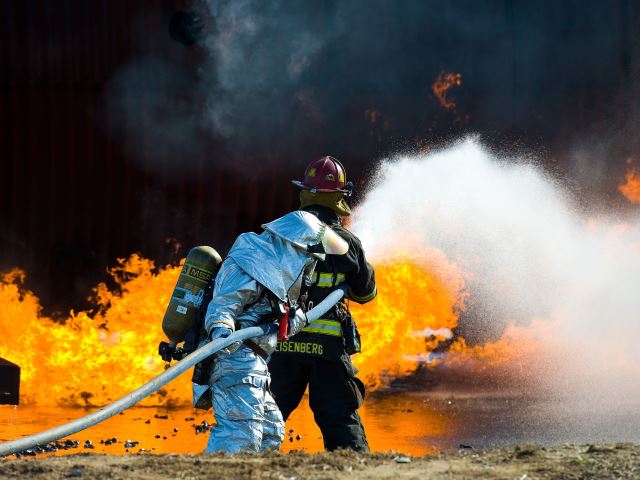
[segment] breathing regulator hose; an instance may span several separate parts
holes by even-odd
[[[269,324],[241,329],[227,337],[214,340],[189,355],[153,379],[116,401],[90,414],[54,428],[32,435],[0,444],[0,456],[11,455],[76,433],[99,423],[111,417],[132,406],[144,398],[155,392],[193,366],[234,343],[276,332],[278,328],[277,324]],[[315,307],[307,312],[307,317],[310,322],[317,320],[339,301],[345,294],[347,286],[340,286]]]

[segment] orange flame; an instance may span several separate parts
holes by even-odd
[[[41,315],[41,307],[35,295],[20,288],[25,273],[16,270],[0,276],[0,355],[21,366],[21,401],[28,403],[74,405],[103,405],[124,395],[162,371],[163,363],[156,353],[159,340],[162,336],[160,324],[167,303],[179,273],[179,267],[169,267],[153,274],[154,263],[133,254],[128,260],[121,260],[111,272],[121,289],[121,293],[110,292],[103,283],[95,289],[95,301],[100,310],[92,318],[88,312],[71,313],[63,324]],[[147,400],[145,404],[164,404],[187,399],[189,377],[185,375],[168,386],[168,391],[161,391]]]
[[[96,287],[94,299],[98,312],[71,312],[66,321],[59,323],[43,315],[36,295],[21,288],[25,274],[16,269],[0,277],[0,355],[20,365],[22,370],[21,401],[25,403],[71,405],[104,405],[124,395],[161,372],[164,365],[157,353],[158,342],[164,339],[160,323],[180,270],[179,266],[156,269],[153,262],[134,254],[126,260],[122,259],[110,271],[120,290],[111,292],[103,283]],[[423,256],[377,266],[378,298],[364,306],[353,305],[354,315],[361,330],[364,352],[354,357],[363,377],[372,386],[384,385],[390,378],[412,372],[418,365],[414,357],[433,349],[437,344],[420,334],[424,329],[453,328],[457,325],[457,311],[462,305],[462,280],[459,272],[440,257],[440,265],[426,263]],[[158,393],[143,402],[147,405],[187,404],[190,400],[190,375],[185,374]]]
[[[463,304],[462,289],[463,281],[453,265],[443,264],[446,268],[439,271],[425,265],[416,258],[399,262],[379,265],[376,268],[376,279],[378,287],[378,297],[373,301],[364,305],[352,305],[352,311],[362,336],[363,351],[354,357],[354,361],[359,370],[359,374],[370,386],[377,387],[385,385],[390,379],[408,374],[414,371],[419,364],[415,357],[431,352],[439,342],[433,342],[429,335],[424,334],[424,330],[453,329],[457,325],[458,313]],[[441,275],[443,270],[447,272],[448,276]]]
[[[632,158],[628,158],[627,163],[629,165],[628,170],[625,176],[625,183],[623,183],[618,186],[618,190],[624,195],[626,199],[635,204],[640,204],[640,173],[632,167]]]
[[[462,82],[462,75],[459,73],[449,73],[441,71],[432,86],[433,93],[442,107],[447,110],[453,110],[456,106],[454,99],[447,98],[447,95],[450,89],[455,86],[460,86]]]

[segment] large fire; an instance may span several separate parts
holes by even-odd
[[[438,346],[438,341],[430,332],[454,329],[458,322],[458,313],[463,307],[463,275],[456,267],[448,262],[440,252],[423,250],[420,255],[405,253],[394,261],[376,266],[376,279],[378,286],[378,298],[365,305],[351,305],[362,336],[363,352],[353,358],[362,378],[370,385],[375,387],[385,385],[390,379],[411,373],[421,364],[420,359]]]
[[[0,275],[0,354],[20,365],[22,370],[21,399],[23,403],[85,406],[106,404],[124,395],[160,373],[165,366],[157,353],[157,344],[165,338],[161,328],[161,319],[180,271],[180,266],[155,267],[153,262],[136,254],[121,260],[110,272],[119,287],[112,292],[102,283],[95,288],[93,300],[96,308],[91,311],[71,312],[63,323],[42,315],[38,297],[21,287],[26,277],[23,271],[16,270]],[[362,336],[363,352],[353,357],[360,375],[371,388],[386,386],[392,379],[408,375],[426,363],[442,368],[444,362],[454,377],[456,372],[479,373],[488,370],[517,375],[536,354],[541,344],[535,337],[536,328],[508,328],[498,341],[469,348],[461,337],[453,341],[445,360],[426,362],[432,352],[458,324],[458,315],[464,306],[464,274],[439,251],[417,249],[376,265],[377,299],[365,305],[350,304]],[[190,403],[190,375],[185,374],[144,401],[143,405],[182,405]]]
[[[95,301],[99,312],[92,316],[87,312],[71,312],[65,322],[59,323],[41,315],[41,306],[33,294],[19,288],[25,274],[16,270],[3,275],[0,284],[0,355],[20,365],[22,377],[21,388],[21,401],[29,403],[79,405],[103,405],[127,393],[162,371],[164,365],[156,353],[158,341],[163,337],[160,325],[163,313],[179,272],[179,267],[169,267],[154,273],[154,263],[133,254],[128,260],[122,260],[111,271],[122,292],[110,292],[103,283],[95,289]],[[146,401],[147,405],[183,401],[188,390],[188,378],[182,377],[168,386],[169,392],[163,390]]]
[[[20,365],[22,369],[21,399],[24,403],[79,405],[103,405],[124,395],[162,371],[165,366],[157,354],[158,341],[165,339],[161,329],[161,319],[180,270],[179,266],[156,267],[152,261],[133,255],[127,259],[121,259],[110,272],[118,285],[117,291],[111,291],[102,283],[95,288],[95,312],[71,312],[65,322],[57,322],[42,315],[38,297],[21,287],[26,274],[17,270],[1,275],[0,281],[0,355]],[[379,296],[372,302],[363,306],[351,304],[361,331],[364,351],[354,358],[363,378],[372,386],[382,386],[391,379],[414,371],[419,364],[417,358],[435,348],[438,341],[422,332],[455,328],[463,301],[463,281],[457,269],[440,257],[440,265],[426,264],[422,255],[415,256],[376,265]],[[190,375],[184,375],[144,402],[148,405],[187,404],[190,400]]]

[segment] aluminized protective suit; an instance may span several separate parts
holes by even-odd
[[[325,258],[323,254],[347,249],[333,238],[336,233],[310,213],[296,210],[262,227],[266,229],[262,234],[246,233],[238,237],[217,275],[212,299],[207,309],[205,328],[210,337],[274,320],[265,289],[269,290],[279,299],[296,306],[303,282],[312,274],[317,259]],[[242,343],[237,349],[217,354],[210,379],[210,386],[216,423],[212,430],[205,453],[224,452],[261,451],[272,448],[279,448],[284,438],[284,420],[269,391],[270,378],[267,366],[268,358],[264,358]],[[255,344],[269,356],[274,350],[277,342],[276,333],[254,339]],[[293,335],[307,325],[305,314],[299,309],[290,317],[289,334]]]

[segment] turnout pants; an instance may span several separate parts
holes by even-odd
[[[211,431],[205,453],[226,452],[224,453],[258,452],[270,449],[278,449],[284,439],[284,420],[269,390],[270,378],[265,360],[244,345],[232,353],[221,352],[217,356],[213,369],[210,383],[214,413],[216,423]]]
[[[355,377],[355,370],[346,353],[334,360],[299,354],[274,353],[269,363],[272,379],[271,388],[278,406],[285,420],[298,405],[308,385],[309,389],[309,402],[316,422],[322,432],[325,449],[349,448],[358,451],[368,451],[368,445],[362,421],[357,411],[364,399],[364,386],[360,380]]]

